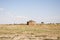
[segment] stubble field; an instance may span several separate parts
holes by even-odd
[[[0,24],[0,40],[60,40],[60,24],[40,24],[33,26],[25,25],[21,25],[15,24],[17,25],[9,24]]]

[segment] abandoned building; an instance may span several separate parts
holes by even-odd
[[[31,20],[27,22],[27,25],[36,25],[36,22],[32,20]]]

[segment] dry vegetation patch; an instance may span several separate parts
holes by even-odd
[[[2,38],[4,37],[5,38],[7,37],[7,38],[10,38],[11,39],[13,38],[15,40],[15,37],[17,38],[19,38],[19,40],[24,40],[24,39],[27,39],[28,40],[30,39],[30,40],[38,40],[38,39],[43,39],[41,37],[46,38],[47,36],[54,36],[52,38],[56,36],[56,37],[60,37],[60,25],[49,25],[49,24],[44,24],[42,25],[40,24],[40,25],[36,25],[36,26],[29,26],[29,25],[0,25],[0,36],[2,36],[3,35],[3,37]],[[16,40],[18,40],[18,39],[16,39]],[[4,40],[4,39],[1,39]],[[49,38],[51,38],[49,37]],[[20,39],[20,38],[22,38]],[[5,36],[5,37],[4,37]],[[14,36],[15,36],[15,37]],[[0,37],[1,38],[1,37]],[[13,37],[14,37],[14,38]],[[36,38],[37,38],[37,39]],[[9,39],[8,40],[9,40]]]

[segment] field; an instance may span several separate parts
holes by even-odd
[[[16,25],[12,24],[0,24],[0,40],[60,40],[60,24],[38,24],[34,26],[24,25],[14,24]]]

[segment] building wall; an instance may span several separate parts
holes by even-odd
[[[34,22],[27,22],[27,25],[36,25],[36,23]]]

